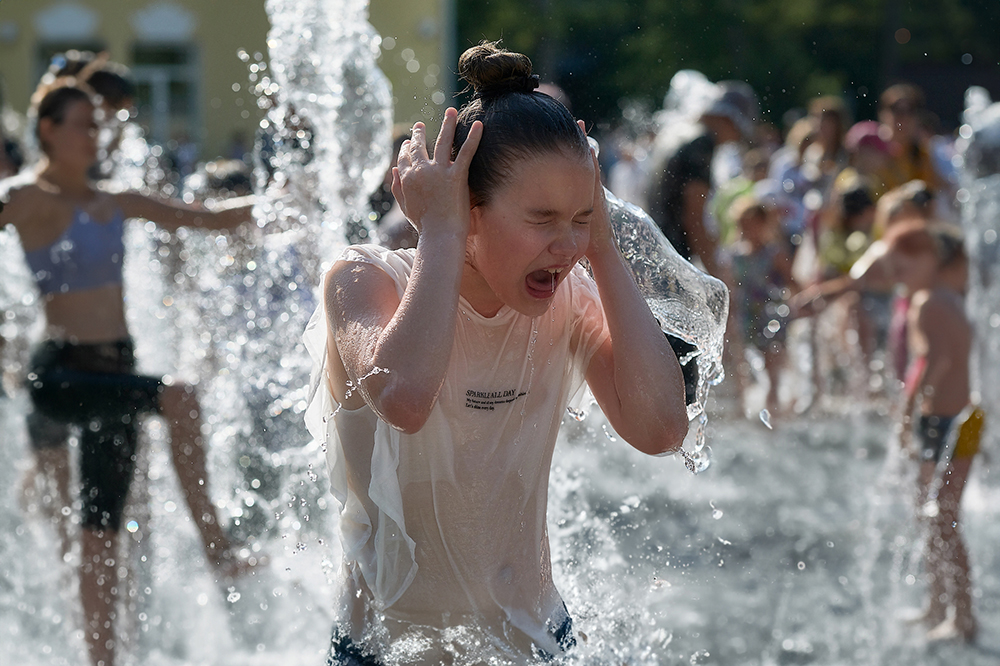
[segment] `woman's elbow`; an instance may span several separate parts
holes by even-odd
[[[376,405],[376,411],[384,421],[394,428],[408,434],[413,434],[421,430],[430,416],[434,403],[433,397],[423,396],[418,393],[404,390],[385,391]]]
[[[634,440],[629,440],[633,447],[643,453],[653,456],[660,456],[675,453],[681,449],[688,432],[689,423],[685,413],[680,415],[673,415],[660,422],[657,427],[650,430]]]

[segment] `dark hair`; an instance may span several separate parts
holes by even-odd
[[[49,81],[64,77],[74,77],[85,83],[111,107],[115,109],[122,109],[135,94],[135,87],[129,77],[129,69],[123,65],[109,61],[107,53],[96,54],[90,51],[69,50],[53,57],[46,76]]]
[[[886,235],[885,239],[890,249],[905,255],[914,255],[926,252],[932,253],[937,257],[939,266],[947,266],[966,257],[961,230],[953,225],[941,222],[915,221],[894,227]]]
[[[119,73],[106,68],[102,68],[93,72],[86,80],[87,84],[102,98],[104,102],[114,109],[123,109],[134,96],[135,90],[133,83]]]
[[[879,110],[892,110],[894,107],[903,108],[911,112],[923,108],[925,101],[924,93],[920,88],[912,84],[906,83],[900,83],[892,86],[883,91],[880,97],[878,105]]]
[[[852,218],[862,213],[875,205],[866,183],[859,182],[843,192],[840,199],[842,213],[845,218]]]
[[[964,239],[961,229],[954,225],[944,222],[933,222],[929,227],[929,231],[936,241],[937,251],[941,266],[948,266],[959,260],[963,260],[967,258],[964,247]]]
[[[72,104],[82,100],[93,105],[92,91],[88,88],[79,84],[72,78],[56,79],[49,85],[40,86],[33,96],[32,107],[34,113],[36,138],[41,142],[39,127],[41,120],[47,118],[57,125],[64,123],[67,110]],[[43,151],[46,146],[42,145]]]
[[[532,155],[562,151],[582,157],[589,155],[589,144],[585,135],[564,105],[546,94],[533,91],[538,85],[538,77],[532,75],[532,64],[527,56],[502,49],[496,42],[484,42],[465,51],[459,61],[459,74],[469,85],[474,93],[473,99],[460,110],[452,154],[453,159],[467,137],[473,123],[478,120],[483,122],[483,135],[470,165],[469,186],[474,205],[488,204],[492,195],[509,177],[516,161]]]

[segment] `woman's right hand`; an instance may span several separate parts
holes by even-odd
[[[411,138],[402,144],[396,166],[392,171],[392,192],[406,217],[416,228],[419,234],[440,232],[458,234],[463,238],[468,234],[470,211],[470,199],[468,183],[469,166],[482,136],[482,122],[475,121],[455,160],[451,161],[451,150],[457,126],[457,110],[448,107],[434,149],[433,158],[428,155],[425,125],[419,122],[414,125]]]

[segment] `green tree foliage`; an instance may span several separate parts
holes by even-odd
[[[961,67],[963,55],[978,65],[1000,65],[1000,3],[995,0],[458,0],[459,49],[486,39],[503,38],[505,47],[529,54],[543,80],[555,81],[569,93],[577,115],[612,122],[619,116],[619,101],[624,98],[643,100],[650,106],[659,107],[672,75],[683,67],[700,70],[713,80],[740,79],[748,81],[759,94],[766,115],[776,121],[789,108],[804,105],[817,94],[844,94],[860,118],[872,116],[878,91],[905,73],[927,66]]]

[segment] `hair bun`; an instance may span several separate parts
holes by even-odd
[[[473,89],[475,96],[479,98],[517,92],[522,93],[530,93],[539,86],[539,77],[532,74],[532,65],[530,59],[525,55],[508,51],[500,47],[497,42],[484,42],[466,50],[459,59],[458,73]]]

